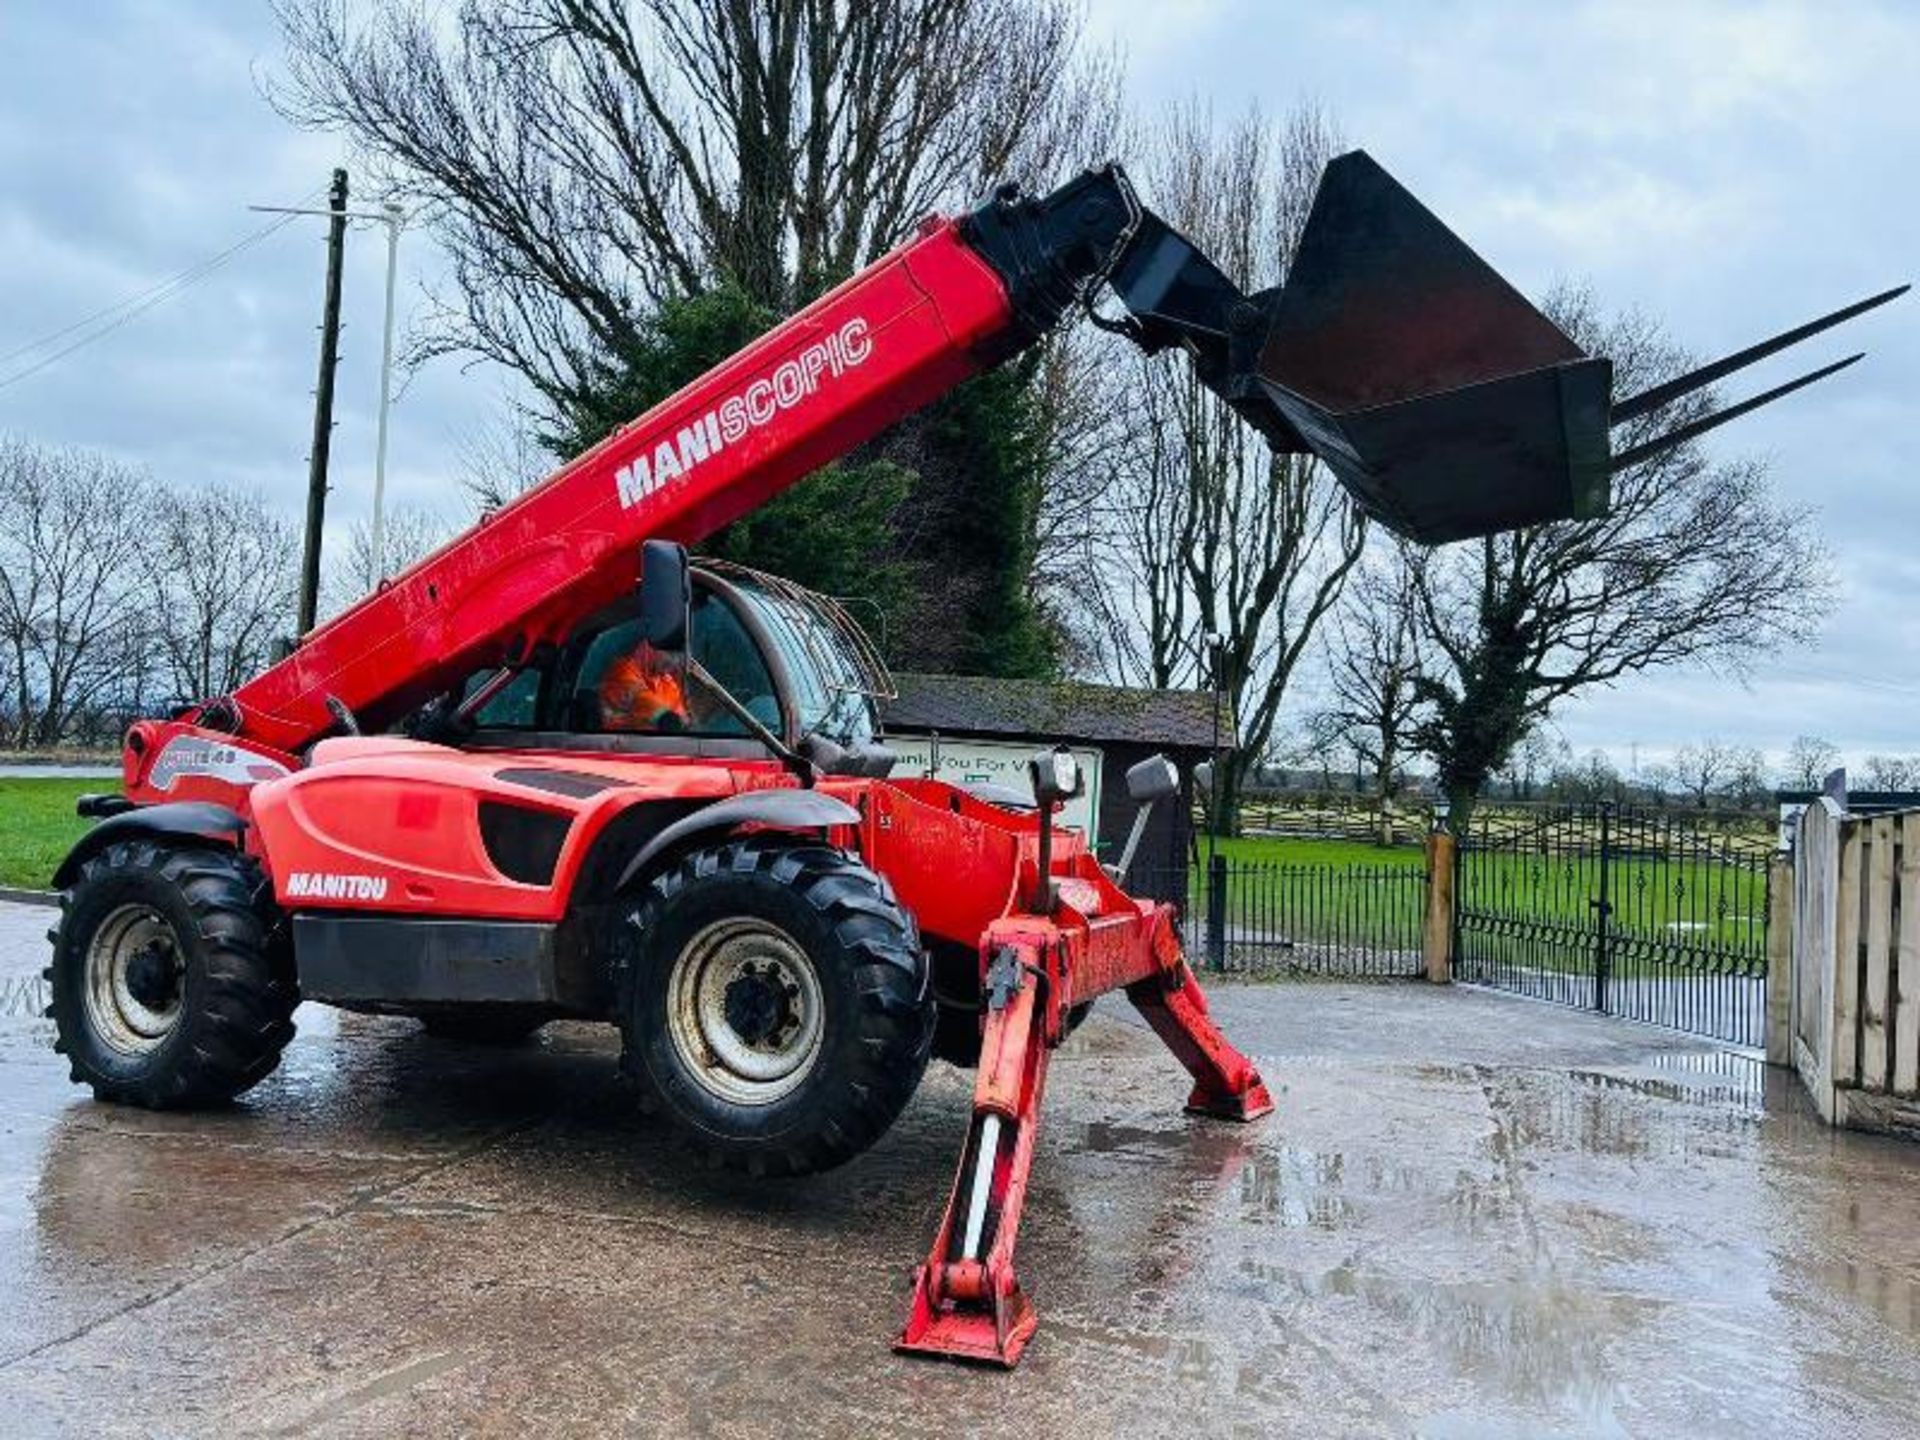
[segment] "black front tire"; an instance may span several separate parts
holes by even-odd
[[[653,879],[644,898],[623,916],[630,940],[622,974],[623,1067],[641,1085],[644,1101],[712,1164],[759,1175],[800,1175],[835,1167],[864,1151],[886,1131],[912,1097],[928,1063],[935,1008],[917,928],[883,878],[844,852],[783,837],[753,836],[694,851]]]
[[[255,860],[224,849],[167,846],[139,840],[112,844],[84,863],[73,887],[62,896],[63,920],[51,935],[55,952],[48,970],[57,1050],[69,1057],[73,1081],[90,1085],[98,1100],[162,1109],[222,1104],[271,1074],[295,1031],[291,1016],[299,998],[290,953],[276,927],[267,882]]]

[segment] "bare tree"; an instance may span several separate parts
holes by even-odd
[[[1378,810],[1381,844],[1392,844],[1392,801],[1400,788],[1420,702],[1417,683],[1425,664],[1413,574],[1418,562],[1397,544],[1370,566],[1363,566],[1333,624],[1327,656],[1329,700],[1317,714],[1317,731],[1326,743],[1346,745],[1368,769]]]
[[[1533,800],[1555,765],[1565,756],[1571,763],[1568,744],[1545,724],[1535,724],[1530,726],[1495,773],[1495,779],[1510,797],[1525,801]]]
[[[1759,749],[1749,746],[1735,747],[1731,771],[1722,786],[1722,794],[1736,805],[1747,808],[1764,806],[1769,798],[1765,757]]]
[[[1734,776],[1740,758],[1738,748],[1710,736],[1701,742],[1690,742],[1678,748],[1666,772],[1679,792],[1699,809],[1705,809],[1713,797],[1720,792]]]
[[[1785,760],[1783,778],[1788,788],[1812,791],[1820,790],[1826,775],[1840,765],[1840,752],[1832,742],[1822,737],[1803,734],[1795,737],[1789,747]]]
[[[1569,754],[1556,763],[1546,782],[1546,792],[1551,799],[1576,804],[1591,804],[1618,799],[1622,789],[1622,778],[1611,760],[1600,750],[1594,749],[1576,763]],[[1465,822],[1450,814],[1449,824],[1457,829]]]
[[[548,477],[554,471],[553,454],[542,446],[526,415],[511,413],[497,416],[465,432],[455,446],[460,486],[478,516],[496,510]]]
[[[1696,445],[1684,445],[1615,475],[1610,513],[1603,519],[1547,525],[1442,550],[1422,572],[1420,608],[1440,665],[1422,689],[1431,710],[1421,732],[1459,824],[1525,731],[1570,696],[1647,669],[1689,663],[1739,672],[1757,656],[1808,635],[1831,604],[1831,567],[1806,510],[1776,501],[1759,461],[1716,462]],[[1589,293],[1562,289],[1549,297],[1545,309],[1584,349],[1613,357],[1618,390],[1635,391],[1686,368],[1687,362],[1643,316],[1603,317]],[[1635,423],[1621,438],[1626,446],[1712,408],[1712,395],[1695,394]]]
[[[386,168],[385,180],[423,201],[452,262],[456,299],[444,306],[420,353],[449,348],[492,357],[528,379],[557,414],[594,392],[603,366],[637,346],[640,321],[663,300],[727,280],[778,311],[791,308],[896,244],[931,209],[968,198],[1009,174],[1046,176],[1093,159],[1118,110],[1113,61],[1078,54],[1079,11],[1066,0],[723,0],[466,0],[445,18],[408,5],[352,13],[337,0],[277,0],[288,56],[274,100],[296,122],[344,131]]]
[[[1874,754],[1866,757],[1863,777],[1865,789],[1881,791],[1909,791],[1920,785],[1920,757]]]
[[[16,438],[0,439],[0,644],[5,646],[13,708],[13,740],[23,747],[52,744],[69,737],[79,716],[117,696],[124,677],[119,663],[140,617],[136,601],[139,552],[151,511],[151,483],[144,473],[89,451],[50,449]]]
[[[1363,549],[1363,523],[1316,462],[1309,457],[1275,454],[1184,364],[1127,353],[1108,361],[1127,388],[1126,403],[1113,409],[1124,434],[1105,448],[1111,470],[1105,492],[1088,512],[1083,549],[1099,580],[1093,667],[1116,679],[1155,686],[1218,685],[1232,696],[1240,747],[1223,771],[1222,811],[1230,824],[1242,774],[1269,748],[1281,702],[1318,626],[1331,610]],[[1255,111],[1222,131],[1200,106],[1170,111],[1143,168],[1157,207],[1248,290],[1279,283],[1291,258],[1322,169],[1341,142],[1323,112],[1305,105],[1276,125]]]
[[[147,580],[151,634],[176,700],[198,700],[228,693],[269,662],[275,639],[293,632],[299,544],[292,525],[255,493],[213,487],[185,492],[162,492],[156,499],[140,560]]]

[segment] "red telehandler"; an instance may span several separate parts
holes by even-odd
[[[1121,989],[1191,1074],[1190,1111],[1245,1122],[1273,1108],[1259,1073],[1220,1033],[1181,949],[1174,909],[1126,893],[1127,854],[1108,866],[1052,816],[1082,782],[1064,749],[1035,757],[1031,797],[894,775],[874,714],[886,675],[870,645],[834,602],[763,574],[689,560],[684,549],[1080,312],[1151,351],[1174,350],[1276,449],[1317,454],[1370,517],[1429,543],[1605,510],[1610,470],[1750,407],[1744,404],[1614,456],[1609,429],[1886,297],[1881,296],[1634,399],[1614,401],[1608,360],[1583,354],[1362,152],[1329,165],[1284,285],[1248,295],[1142,204],[1118,166],[1088,172],[1043,198],[1008,187],[968,214],[925,221],[915,237],[322,627],[240,689],[129,728],[122,793],[81,802],[96,824],[56,872],[64,906],[48,974],[59,1048],[99,1099],[159,1108],[224,1102],[274,1070],[301,1000],[420,1018],[432,1031],[511,1040],[556,1017],[613,1022],[645,1103],[711,1161],[764,1175],[797,1175],[845,1162],[876,1141],[911,1099],[931,1054],[978,1067],[974,1103],[946,1216],[916,1277],[901,1350],[1013,1365],[1036,1325],[1012,1265],[1050,1055],[1094,997]],[[1172,796],[1178,781],[1163,759],[1128,776],[1143,805]]]

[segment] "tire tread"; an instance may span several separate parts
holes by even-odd
[[[913,918],[898,903],[889,884],[855,857],[819,843],[796,843],[791,837],[756,835],[733,838],[691,853],[653,878],[636,922],[642,938],[652,933],[664,911],[694,887],[720,879],[764,878],[793,892],[812,909],[854,964],[848,978],[855,1002],[856,1040],[852,1072],[840,1075],[839,1088],[851,1102],[812,1126],[762,1142],[743,1144],[676,1122],[680,1136],[710,1163],[759,1175],[799,1175],[831,1168],[866,1150],[891,1126],[915,1091],[930,1055],[935,1007],[928,1002],[927,962]],[[647,1112],[678,1119],[651,1079],[634,1033],[633,991],[639,965],[669,963],[665,957],[648,957],[645,938],[622,976],[623,1070],[640,1084]]]
[[[291,958],[262,899],[269,891],[263,870],[252,857],[237,852],[129,841],[108,846],[83,865],[73,887],[62,895],[62,920],[54,935],[54,962],[48,967],[57,1050],[73,1060],[73,1080],[90,1085],[97,1099],[157,1110],[222,1104],[247,1090],[273,1071],[296,1030],[291,1016],[299,998]],[[84,967],[86,936],[68,934],[75,923],[76,901],[88,889],[133,877],[151,878],[171,887],[193,919],[200,979],[197,1008],[180,1018],[190,1032],[156,1054],[156,1063],[135,1072],[114,1073],[92,1062],[80,989],[85,975],[63,975],[68,967]]]

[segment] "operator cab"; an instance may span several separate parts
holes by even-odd
[[[834,600],[773,576],[720,562],[699,560],[688,567],[690,595],[681,647],[650,640],[646,596],[639,590],[582,621],[562,645],[529,663],[500,686],[495,668],[472,676],[461,692],[470,697],[491,683],[499,687],[472,715],[474,731],[460,743],[485,748],[555,748],[719,756],[766,756],[767,747],[754,731],[760,726],[791,750],[822,741],[854,754],[872,749],[880,732],[875,700],[892,694],[891,680],[866,636]],[[701,668],[739,704],[733,710],[692,672]]]

